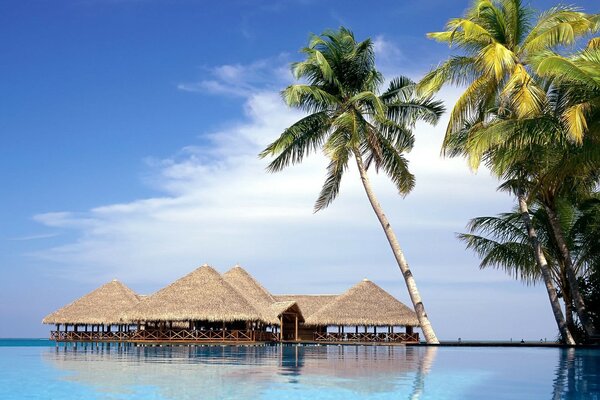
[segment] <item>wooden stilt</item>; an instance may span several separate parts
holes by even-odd
[[[279,319],[280,323],[280,337],[280,341],[283,341],[283,315],[281,315]]]
[[[299,340],[298,333],[298,316],[296,313],[295,318],[295,340],[297,341]]]

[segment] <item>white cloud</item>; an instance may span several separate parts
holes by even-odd
[[[199,81],[181,83],[176,86],[180,90],[190,92],[198,92],[208,94],[226,95],[240,97],[248,97],[260,90],[264,90],[265,86],[269,86],[273,88],[280,87],[282,83],[288,81],[290,77],[288,56],[285,52],[275,57],[259,60],[249,64],[229,64],[206,69],[203,69],[204,73],[202,77]]]
[[[151,184],[161,193],[155,197],[99,206],[82,214],[64,212],[40,214],[35,219],[48,227],[71,229],[77,234],[77,240],[36,253],[37,257],[54,263],[73,279],[98,282],[117,277],[143,291],[154,290],[206,262],[223,270],[239,262],[274,292],[340,292],[367,275],[405,301],[409,300],[384,237],[370,208],[353,165],[347,174],[339,198],[326,210],[313,215],[312,209],[324,177],[326,161],[322,155],[317,154],[279,174],[266,174],[266,160],[258,160],[257,153],[301,115],[284,106],[276,90],[253,90],[246,92],[243,119],[225,129],[204,135],[201,143],[188,146],[171,158],[149,160],[152,172]],[[509,281],[501,272],[478,272],[477,262],[454,237],[454,232],[463,230],[468,218],[507,210],[512,204],[509,198],[495,192],[496,182],[484,170],[476,175],[470,173],[462,160],[440,159],[439,151],[446,120],[435,127],[419,125],[416,130],[416,146],[409,158],[418,182],[415,191],[403,200],[385,177],[372,175],[376,191],[399,237],[428,304],[439,314],[457,312],[449,308],[453,302],[497,303],[495,299],[481,299],[482,290],[453,292],[447,285],[465,282],[495,284]],[[212,73],[221,81],[229,80],[239,87],[245,87],[248,70],[266,70],[267,65],[254,66],[231,66],[215,68]],[[447,90],[441,95],[450,105],[457,96],[457,90]],[[509,283],[510,290],[520,290],[517,283]],[[505,295],[501,289],[494,289],[498,296]]]

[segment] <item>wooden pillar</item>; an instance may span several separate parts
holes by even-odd
[[[377,332],[377,328],[378,327],[374,326],[374,334],[378,333]]]
[[[283,315],[281,315],[279,319],[280,323],[280,341],[283,341]]]
[[[358,334],[358,326],[355,326],[355,334]]]
[[[74,326],[74,332],[78,332],[78,326],[76,323]]]
[[[406,333],[409,334],[413,334],[413,327],[411,326],[406,326]]]
[[[298,335],[298,316],[296,313],[295,318],[295,340],[297,341],[299,340]]]

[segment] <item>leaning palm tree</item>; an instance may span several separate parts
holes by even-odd
[[[422,97],[415,96],[415,84],[406,77],[392,79],[387,90],[380,94],[379,89],[383,82],[383,77],[375,68],[373,44],[370,39],[360,42],[356,41],[352,32],[343,27],[336,31],[328,31],[319,36],[313,35],[308,46],[301,51],[307,56],[304,61],[293,64],[292,69],[296,79],[304,79],[306,84],[293,84],[283,91],[283,98],[288,105],[305,111],[309,114],[289,127],[261,153],[260,157],[275,156],[267,168],[271,172],[277,172],[290,165],[301,162],[307,155],[321,148],[329,160],[326,179],[315,205],[315,212],[326,208],[338,195],[342,178],[352,157],[356,163],[365,192],[386,236],[406,283],[407,288],[427,343],[434,344],[439,343],[428,317],[415,280],[394,232],[372,188],[367,172],[371,166],[386,173],[402,195],[408,194],[414,186],[414,176],[410,173],[404,153],[411,150],[414,140],[412,129],[417,120],[435,124],[444,111],[442,104],[428,96]]]

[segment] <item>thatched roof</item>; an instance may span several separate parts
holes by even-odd
[[[139,303],[139,296],[126,286],[117,280],[113,280],[84,296],[45,317],[41,323],[48,324],[118,324],[123,316],[124,311],[131,308]]]
[[[208,265],[204,265],[143,300],[136,306],[125,313],[128,321],[144,320],[153,321],[184,321],[189,320],[222,321],[228,322],[261,320],[263,315],[243,296],[227,282],[223,278],[218,272]]]
[[[283,301],[281,302],[276,302],[271,304],[270,307],[271,315],[278,317],[285,312],[289,312],[296,313],[300,322],[304,322],[305,320],[301,311],[299,307],[295,301]]]
[[[324,307],[306,319],[306,325],[342,325],[351,326],[355,325],[384,326],[390,325],[397,326],[420,326],[415,312],[403,304],[371,281],[365,279],[341,295]]]
[[[271,324],[279,325],[279,317],[282,313],[292,309],[301,314],[294,301],[278,302],[259,282],[240,266],[236,265],[227,272],[223,274],[223,279],[230,284],[251,304],[262,314],[262,321]],[[300,315],[300,321],[304,321],[304,317]]]
[[[312,315],[318,311],[338,297],[338,295],[291,295],[288,294],[284,295],[276,295],[272,296],[279,302],[284,301],[292,301],[296,302],[305,319],[307,319]]]

